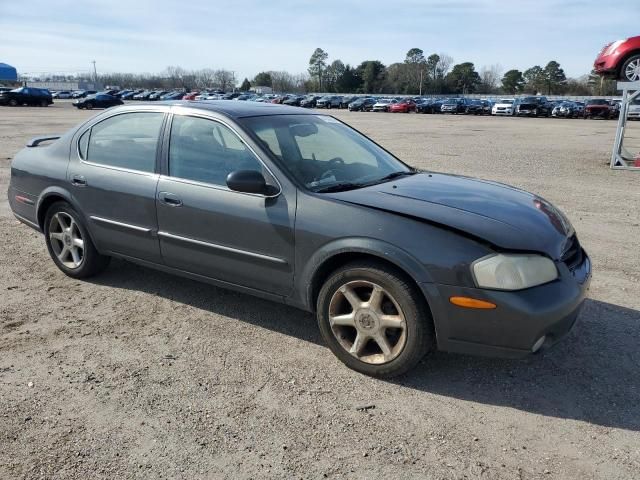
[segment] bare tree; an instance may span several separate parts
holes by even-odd
[[[195,76],[195,84],[198,88],[202,89],[212,87],[215,81],[215,70],[206,68],[204,69],[198,70],[194,72]]]
[[[439,53],[439,59],[437,67],[437,72],[438,76],[443,77],[448,73],[454,61],[453,57],[449,55],[444,53]]]
[[[222,69],[214,71],[214,82],[215,86],[225,91],[235,87],[235,76],[234,72]]]
[[[289,73],[285,71],[271,71],[267,73],[271,74],[272,83],[272,87],[275,92],[284,93],[293,91],[295,83],[293,76]]]
[[[495,92],[502,76],[502,66],[498,64],[494,64],[489,66],[483,66],[480,71],[481,82],[478,89],[479,93],[491,93]]]
[[[167,87],[169,88],[184,87],[185,81],[186,70],[179,66],[168,66],[163,73],[166,80]]]

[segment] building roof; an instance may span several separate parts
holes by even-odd
[[[17,81],[17,71],[14,67],[4,63],[0,63],[0,80]]]

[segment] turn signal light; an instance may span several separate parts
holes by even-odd
[[[466,308],[483,309],[494,309],[497,307],[496,304],[490,302],[472,298],[468,297],[458,296],[452,296],[449,300],[454,305]]]

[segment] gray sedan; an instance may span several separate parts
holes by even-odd
[[[415,170],[360,133],[332,117],[278,105],[241,102],[174,102],[118,107],[103,112],[60,137],[35,138],[13,159],[8,196],[13,213],[24,223],[42,232],[52,259],[64,274],[81,279],[101,272],[112,256],[316,312],[320,330],[330,349],[351,369],[386,378],[406,372],[432,350],[519,357],[552,345],[572,328],[588,289],[592,266],[570,223],[557,208],[536,195],[494,182]]]

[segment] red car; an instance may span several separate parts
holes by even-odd
[[[599,54],[594,63],[594,68],[595,72],[602,75],[611,76],[624,81],[640,81],[640,35],[623,40],[619,40],[609,44],[604,47]]]
[[[408,113],[412,111],[416,112],[416,103],[412,100],[403,100],[399,102],[389,105],[388,110],[390,112],[395,112]]]
[[[601,118],[613,118],[615,115],[615,111],[612,107],[610,103],[605,99],[592,99],[587,101],[583,112],[583,116],[585,119],[598,117]]]
[[[198,94],[199,96],[199,92],[195,91],[197,92],[191,92],[185,95],[182,99],[185,100],[195,100],[195,98]]]

